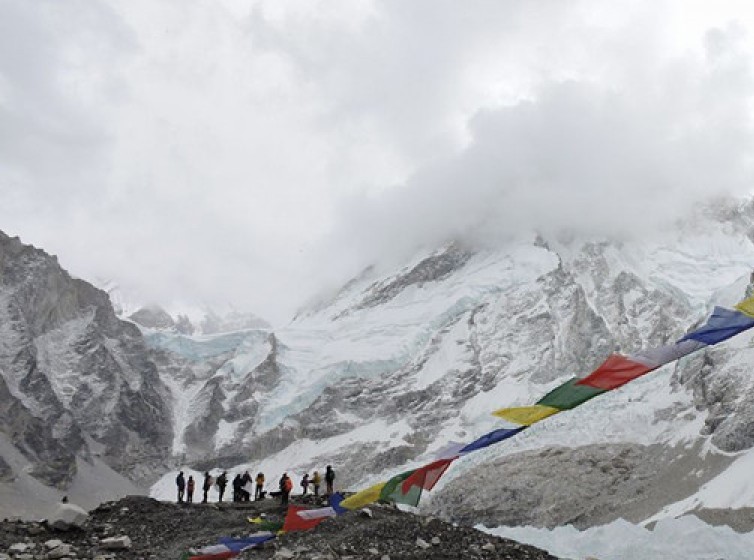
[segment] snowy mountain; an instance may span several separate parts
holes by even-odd
[[[674,341],[707,316],[713,304],[730,305],[741,299],[754,263],[754,207],[720,204],[645,240],[526,234],[484,246],[458,241],[420,254],[390,274],[369,267],[333,296],[301,310],[287,326],[275,330],[241,322],[228,331],[191,335],[164,324],[136,325],[116,318],[103,292],[68,277],[49,255],[4,237],[2,245],[0,367],[7,390],[0,400],[28,430],[2,423],[3,485],[15,484],[27,470],[47,483],[67,485],[74,465],[99,458],[136,482],[155,480],[151,494],[172,499],[174,474],[167,467],[199,471],[212,468],[263,471],[272,479],[284,471],[297,475],[335,464],[340,488],[356,489],[429,461],[450,441],[469,441],[501,424],[490,413],[499,407],[531,404],[569,377],[590,373],[607,355]],[[717,347],[711,347],[575,409],[539,423],[516,438],[457,460],[423,508],[452,520],[489,525],[592,526],[623,518],[642,523],[691,511],[733,524],[735,508],[754,507],[754,489],[727,500],[719,498],[752,456],[754,387],[746,365],[752,363],[751,335],[744,334]],[[50,464],[56,477],[44,478]]]
[[[393,274],[381,275],[369,268],[332,298],[301,311],[289,325],[276,331],[254,330],[214,337],[188,337],[171,334],[147,335],[148,344],[160,355],[160,371],[174,398],[174,451],[199,470],[216,467],[302,474],[331,463],[339,466],[339,485],[355,489],[428,461],[449,441],[468,441],[500,424],[489,412],[499,407],[530,404],[571,376],[589,374],[611,351],[632,352],[644,347],[671,342],[707,316],[713,304],[731,305],[742,298],[754,260],[752,208],[727,205],[709,209],[645,241],[523,235],[484,249],[457,242],[419,256]],[[695,494],[702,485],[718,476],[754,443],[750,414],[753,386],[744,367],[751,360],[750,336],[744,334],[734,341],[699,353],[567,413],[543,422],[517,438],[455,462],[426,508],[455,521],[548,526],[570,523],[585,527],[624,517],[640,522]],[[151,489],[155,496],[172,496],[172,476],[167,475]]]

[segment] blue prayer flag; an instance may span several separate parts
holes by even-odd
[[[509,438],[517,434],[527,428],[529,426],[523,426],[515,428],[504,428],[495,430],[486,434],[459,450],[458,454],[460,455],[481,449],[488,446],[492,445]]]
[[[684,336],[679,342],[686,340],[694,340],[702,342],[709,345],[713,345],[732,337],[748,329],[754,327],[754,318],[748,316],[738,311],[720,307],[715,307],[712,314],[704,325],[698,329]]]

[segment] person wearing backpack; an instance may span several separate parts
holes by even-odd
[[[289,502],[289,495],[292,490],[293,486],[292,480],[288,477],[287,473],[284,473],[280,480],[279,486],[281,493],[281,506],[287,506]]]
[[[308,491],[309,481],[309,476],[307,472],[303,477],[300,483],[303,489],[302,496],[306,496]]]
[[[219,495],[219,502],[222,502],[223,497],[227,483],[227,472],[223,470],[223,472],[217,479],[216,483],[218,487]]]
[[[326,495],[330,497],[333,493],[333,488],[335,477],[335,473],[331,465],[328,465],[326,468],[325,478],[326,486]]]

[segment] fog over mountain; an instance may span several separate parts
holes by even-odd
[[[174,308],[199,303],[216,308],[230,304],[283,325],[312,294],[334,289],[377,260],[393,267],[422,247],[429,249],[458,238],[495,239],[523,230],[554,231],[563,229],[651,238],[662,224],[712,196],[748,195],[750,188],[752,11],[740,2],[636,2],[608,9],[599,2],[475,2],[459,17],[454,4],[391,1],[317,2],[308,5],[262,0],[180,4],[99,0],[92,2],[0,2],[0,147],[4,156],[0,172],[2,229],[63,257],[73,275],[116,280],[132,300]]]

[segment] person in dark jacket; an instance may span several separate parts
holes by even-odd
[[[232,484],[233,486],[233,502],[240,502],[241,500],[242,491],[241,488],[243,484],[241,475],[238,473],[233,480]]]
[[[176,478],[177,494],[177,499],[178,503],[182,503],[184,499],[185,487],[185,480],[183,471],[180,471]]]
[[[223,472],[217,479],[217,484],[219,493],[219,497],[218,502],[222,502],[223,497],[227,483],[227,472],[223,470]]]
[[[203,498],[202,503],[208,503],[208,493],[211,488],[212,482],[212,478],[209,472],[205,471],[204,476],[204,480],[202,490],[203,488]]]
[[[195,482],[193,478],[194,477],[190,475],[188,479],[186,490],[187,492],[187,503],[193,503],[193,494],[195,487]]]
[[[309,481],[309,477],[308,473],[305,473],[300,483],[303,489],[302,494],[302,496],[306,496],[308,492]]]
[[[326,495],[330,497],[333,493],[333,488],[335,477],[335,473],[331,465],[328,465],[326,468],[325,478],[326,486]]]
[[[249,502],[251,494],[249,490],[251,488],[246,485],[251,484],[252,478],[248,470],[247,470],[242,477],[242,483],[241,490],[242,494],[241,497],[241,501]]]

